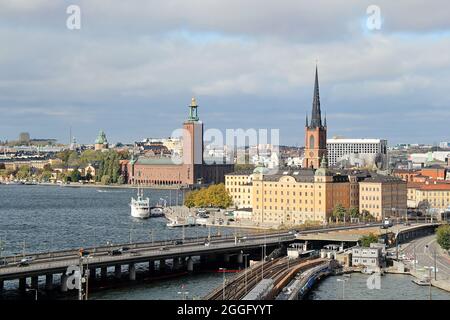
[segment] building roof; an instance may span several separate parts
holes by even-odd
[[[362,143],[371,144],[369,143],[375,144],[382,143],[380,142],[385,141],[387,140],[379,139],[366,139],[364,138],[360,139],[334,138],[329,138],[331,139],[327,139],[327,144],[336,143],[346,143],[351,144],[358,143]]]
[[[450,191],[450,184],[446,183],[441,183],[437,184],[424,184],[418,189],[426,191],[432,191],[434,190],[439,191]]]
[[[393,176],[383,175],[377,174],[373,174],[369,177],[365,178],[362,182],[376,183],[386,183],[391,182],[406,183],[405,181],[397,177]]]
[[[233,171],[235,172],[228,173],[225,175],[249,175],[253,174],[254,169],[248,168],[250,169],[244,169]]]
[[[137,161],[135,162],[136,164],[145,165],[179,165],[173,161],[172,158],[168,157],[159,157],[151,158],[139,157]]]

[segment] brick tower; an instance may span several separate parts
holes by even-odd
[[[327,156],[326,142],[327,138],[327,131],[326,116],[322,125],[319,91],[318,74],[317,66],[316,65],[315,78],[314,90],[311,120],[309,123],[306,115],[305,138],[305,157],[303,161],[303,168],[312,168],[316,169],[320,167],[321,159]]]

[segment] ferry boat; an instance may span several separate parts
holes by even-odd
[[[131,216],[137,218],[144,219],[149,217],[150,215],[150,200],[148,197],[144,199],[143,193],[143,189],[138,189],[137,193],[137,197],[135,200],[132,196],[130,205],[131,207]]]

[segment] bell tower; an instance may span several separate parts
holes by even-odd
[[[327,156],[326,139],[327,141],[327,129],[326,116],[323,124],[322,121],[320,104],[319,87],[317,66],[316,64],[315,79],[312,108],[311,120],[308,122],[308,116],[306,116],[305,134],[305,156],[303,162],[303,168],[312,168],[316,169],[320,167],[321,159]]]

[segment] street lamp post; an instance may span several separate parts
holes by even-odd
[[[247,268],[247,256],[248,258],[249,254],[243,254],[245,266],[244,265],[245,269],[244,273],[245,277],[245,288],[246,294],[248,290],[247,273],[248,269]],[[243,251],[240,252],[243,253]]]
[[[223,296],[222,294],[223,300],[225,300],[225,288],[226,284],[225,271],[228,269],[224,268],[219,268],[220,272],[221,270],[223,274]]]
[[[433,267],[429,266],[424,266],[424,269],[428,270],[429,274],[429,300],[432,300],[432,287],[431,289],[432,285],[431,283],[432,279],[432,274],[431,274]]]
[[[342,292],[342,300],[345,300],[345,282],[348,280],[346,279],[337,279],[337,282],[342,282],[342,286],[343,284],[342,289],[343,287]]]

